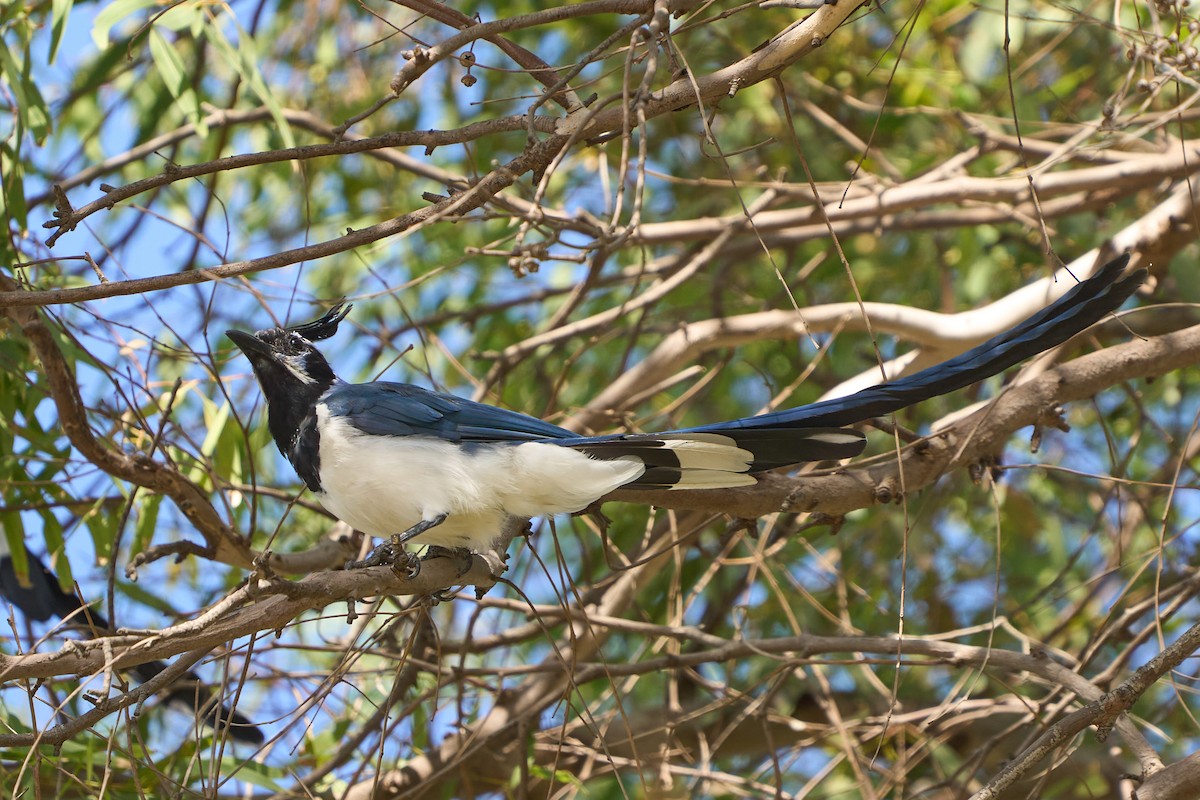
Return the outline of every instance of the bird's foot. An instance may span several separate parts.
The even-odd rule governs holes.
[[[450,602],[456,599],[457,593],[454,589],[448,588],[431,592],[428,596],[434,605],[446,602]]]
[[[396,550],[391,540],[383,542],[376,546],[366,558],[361,560],[353,560],[346,562],[345,569],[349,570],[380,566],[392,566],[396,560]]]
[[[421,569],[421,559],[414,554],[404,549],[402,545],[395,545],[398,550],[391,565],[393,571],[397,576],[411,580],[416,578],[419,574]]]
[[[399,536],[394,536],[375,547],[369,555],[363,560],[347,562],[345,566],[347,570],[379,566],[389,566],[397,575],[411,580],[420,573],[420,559],[405,549]]]
[[[473,552],[466,547],[448,548],[437,546],[429,546],[422,561],[434,558],[449,558],[454,560],[458,569],[456,577],[460,577],[469,572],[473,564]]]

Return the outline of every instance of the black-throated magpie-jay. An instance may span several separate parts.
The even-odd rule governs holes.
[[[79,597],[62,589],[57,576],[26,547],[23,552],[29,573],[24,581],[18,578],[6,537],[0,533],[0,598],[12,603],[29,620],[45,622],[57,617],[88,628],[99,635],[111,632],[110,623],[97,610],[83,604]],[[189,671],[162,692],[165,700],[191,712],[201,714],[204,722],[211,727],[227,728],[233,739],[249,744],[262,744],[265,739],[263,731],[238,712],[221,703],[219,690],[206,686],[195,672]],[[141,682],[149,681],[168,668],[168,663],[156,660],[137,665],[131,669]]]
[[[713,489],[755,484],[753,473],[806,462],[854,457],[865,448],[865,434],[845,427],[969,385],[1069,339],[1120,306],[1146,278],[1144,269],[1120,278],[1129,258],[1123,255],[1017,326],[951,359],[911,375],[839,398],[741,419],[655,434],[619,434],[585,437],[533,417],[406,384],[382,381],[354,385],[340,381],[313,343],[332,336],[350,308],[339,304],[313,323],[248,333],[232,329],[226,333],[249,359],[267,401],[269,428],[278,446],[325,508],[355,529],[376,537],[392,537],[393,546],[418,537],[421,544],[486,551],[508,517],[529,517],[578,512],[616,488]]]

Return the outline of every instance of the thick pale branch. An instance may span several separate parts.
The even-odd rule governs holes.
[[[454,585],[490,586],[495,580],[484,557],[475,555],[468,571],[460,574],[461,566],[455,558],[434,558],[423,561],[420,574],[413,578],[400,577],[387,567],[315,573],[294,584],[273,583],[266,586],[263,592],[278,592],[224,615],[209,619],[199,625],[193,621],[183,622],[147,637],[127,634],[80,642],[74,641],[53,653],[12,656],[0,655],[0,681],[47,678],[55,676],[92,674],[106,667],[121,669],[194,651],[208,650],[241,637],[284,628],[300,614],[337,603],[377,596],[428,595]],[[105,648],[117,653],[109,665],[105,661]]]
[[[1009,328],[1067,291],[1076,281],[1062,272],[1061,278],[1047,278],[987,306],[950,315],[906,306],[872,302],[827,304],[799,311],[774,310],[700,321],[675,329],[643,360],[620,375],[567,424],[582,431],[601,427],[626,405],[627,398],[636,396],[665,377],[699,361],[703,354],[716,349],[739,347],[756,341],[797,339],[812,333],[867,330],[866,319],[870,319],[872,331],[904,337],[919,344],[931,346],[932,352],[920,352],[919,359],[908,354],[886,365],[889,380],[916,368],[947,359]],[[881,380],[877,367],[867,374],[873,377],[863,383],[873,385]]]
[[[1196,752],[1152,775],[1138,788],[1132,800],[1193,800],[1196,795],[1197,786],[1200,786],[1200,752]]]
[[[868,303],[821,306],[800,312],[778,310],[691,323],[672,332],[636,365],[625,371],[568,422],[568,427],[586,431],[602,427],[624,408],[628,399],[698,360],[704,352],[771,338],[795,338],[810,330],[856,329],[865,327],[864,313],[870,317],[873,329],[908,336],[919,343],[936,345],[931,352],[910,353],[883,367],[889,379],[948,358],[1019,322],[1068,290],[1116,252],[1131,251],[1140,255],[1136,266],[1163,263],[1195,238],[1194,207],[1190,184],[1183,182],[1162,202],[1112,236],[1109,246],[1090,251],[1053,275],[1030,284],[985,307],[952,315]],[[879,370],[874,367],[837,387],[835,394],[846,394],[879,382]],[[542,335],[539,341],[548,342],[552,332]],[[755,224],[762,218],[763,213],[755,215]]]

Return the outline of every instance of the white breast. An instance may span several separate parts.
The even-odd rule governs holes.
[[[543,443],[460,445],[432,437],[406,436],[389,437],[364,434],[339,417],[330,417],[325,406],[317,405],[321,491],[317,497],[330,512],[354,528],[372,536],[385,537],[402,532],[418,522],[446,513],[447,521],[414,539],[419,544],[485,549],[499,531],[505,515],[529,517],[579,511],[603,495],[641,475],[645,468],[638,459],[596,460],[568,448]]]

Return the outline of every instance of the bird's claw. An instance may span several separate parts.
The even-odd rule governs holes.
[[[411,580],[420,573],[420,559],[405,549],[403,545],[398,542],[398,536],[392,538],[377,545],[365,559],[347,562],[345,566],[347,570],[379,566],[389,566],[397,575]]]
[[[473,554],[468,548],[462,547],[449,548],[437,546],[430,546],[423,560],[442,557],[453,559],[458,569],[456,577],[460,577],[468,573],[473,565]]]
[[[361,560],[353,560],[346,562],[345,569],[349,570],[380,566],[390,566],[396,562],[395,549],[389,540],[376,546],[366,558]]]
[[[441,589],[430,593],[429,597],[435,604],[445,602],[450,602],[457,598],[457,592],[450,589]]]
[[[417,556],[401,547],[391,564],[393,572],[399,577],[405,578],[409,580],[415,579],[419,574],[421,570],[421,559]]]

